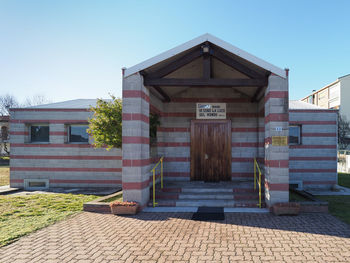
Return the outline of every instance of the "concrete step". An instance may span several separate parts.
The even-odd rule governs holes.
[[[159,207],[175,207],[176,205],[176,204],[175,200],[156,200],[156,206]],[[149,208],[150,207],[154,207],[153,206],[152,198],[148,203]]]
[[[249,188],[234,188],[232,189],[234,193],[256,193],[254,192],[258,193],[258,192],[256,189],[255,191],[253,187]]]
[[[234,194],[234,200],[242,200],[240,201],[249,200],[258,200],[259,198],[259,194],[257,193],[241,193],[237,194]],[[264,194],[262,194],[262,201],[264,198]]]
[[[157,200],[157,207],[197,207],[201,206],[218,207],[230,207],[251,208],[256,208],[258,207],[258,203],[256,200],[244,201],[224,200],[166,200],[160,199],[162,200]],[[153,206],[153,202],[149,202],[147,206],[152,207]],[[266,205],[263,201],[262,205],[263,209]]]
[[[156,194],[156,198],[159,199],[163,199],[170,200],[168,199],[179,200],[217,200],[221,199],[242,200],[258,200],[259,197],[257,193],[241,193],[237,194],[229,193],[218,193],[216,192],[198,193],[191,192],[187,193],[180,193],[162,192],[158,192],[157,190]],[[151,198],[153,197],[152,192],[150,196]],[[262,199],[264,199],[264,195],[262,195]]]
[[[156,194],[157,206],[166,206],[189,207],[205,206],[224,207],[250,207],[254,208],[257,207],[259,196],[258,191],[254,189],[254,185],[252,181],[244,181],[236,181],[215,183],[193,182],[173,182],[165,184],[162,190],[159,185],[156,186]],[[151,201],[153,197],[151,188],[150,197]],[[264,193],[262,193],[262,200],[264,200]],[[152,207],[152,201],[148,204]]]
[[[165,193],[159,192],[161,193],[156,193],[156,199],[159,200],[175,200],[173,201],[182,200],[222,200],[224,199],[229,200],[242,201],[259,200],[259,196],[255,194],[238,195],[230,194],[206,193],[202,194],[194,193],[187,193],[183,194],[173,193]],[[152,199],[153,195],[151,194],[150,198]],[[262,200],[264,200],[264,196],[262,196]]]
[[[257,208],[258,206],[258,201],[256,200],[252,200],[248,201],[246,200],[244,201],[236,201],[235,206],[235,207],[246,208]],[[265,208],[266,206],[265,202],[262,202],[262,208]]]
[[[161,187],[157,187],[157,192],[158,190],[164,192],[179,193],[181,192],[181,188],[175,188],[177,187],[169,188],[171,187],[166,187],[162,189],[159,188]],[[151,190],[153,189],[151,188],[150,188]]]
[[[168,200],[214,200],[227,199],[241,201],[248,200],[258,200],[259,197],[258,192],[241,192],[235,193],[231,191],[206,191],[208,190],[202,191],[204,192],[195,190],[191,192],[164,192],[158,188],[155,195],[157,200],[161,199]],[[151,190],[150,194],[150,198],[153,198],[153,193]],[[264,193],[262,193],[262,200],[264,200]]]
[[[232,192],[230,193],[219,193],[215,192],[199,193],[190,192],[188,193],[184,192],[179,194],[178,197],[179,200],[212,200],[229,199],[233,200],[234,198],[234,196]]]
[[[194,188],[186,187],[182,188],[174,187],[166,187],[162,189],[161,188],[157,186],[156,189],[158,191],[175,193],[188,192],[198,192],[202,193],[209,192],[217,192],[219,191],[221,193],[253,193],[258,193],[253,187],[249,188],[222,188]]]
[[[216,193],[233,193],[233,189],[231,188],[199,188],[189,187],[185,187],[181,189],[181,193]]]
[[[177,200],[176,202],[176,206],[189,207],[194,206],[198,206],[198,207],[202,206],[209,207],[235,207],[235,201],[231,199],[212,200],[208,200],[210,199],[206,200]]]

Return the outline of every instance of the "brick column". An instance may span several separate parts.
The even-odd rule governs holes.
[[[149,148],[149,93],[148,89],[143,86],[143,79],[139,72],[123,79],[123,121],[122,134],[123,138],[122,153],[123,162],[122,177],[123,197],[125,201],[138,201],[143,207],[147,204],[149,197],[150,151]]]
[[[265,93],[265,199],[268,206],[270,206],[277,202],[289,202],[289,148],[288,144],[283,146],[272,146],[272,140],[273,136],[287,136],[288,140],[289,132],[289,121],[288,78],[287,79],[271,74],[269,78],[268,86]]]

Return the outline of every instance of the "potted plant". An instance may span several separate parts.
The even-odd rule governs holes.
[[[139,209],[139,204],[136,202],[127,202],[115,201],[110,203],[111,212],[114,214],[119,215],[133,215],[137,213]]]
[[[274,214],[277,215],[298,215],[300,211],[300,203],[294,202],[288,202],[284,203],[277,203],[273,205],[272,209]]]

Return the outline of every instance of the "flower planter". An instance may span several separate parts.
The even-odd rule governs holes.
[[[298,215],[300,211],[300,204],[298,203],[276,203],[272,208],[274,214],[279,216],[282,215]]]
[[[117,215],[134,215],[138,212],[139,208],[139,204],[135,202],[112,202],[111,204],[110,202],[111,213]]]

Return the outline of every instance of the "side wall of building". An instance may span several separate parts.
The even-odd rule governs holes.
[[[347,120],[350,120],[350,106],[349,102],[350,96],[350,75],[345,77],[340,78],[340,114],[341,114],[347,118]]]
[[[329,188],[337,183],[337,117],[338,111],[334,110],[290,110],[289,117],[290,125],[300,125],[301,129],[301,144],[297,145],[290,145],[289,150],[289,165],[290,183],[302,183],[304,189],[319,188]]]
[[[87,124],[88,119],[93,114],[84,109],[76,109],[72,110],[66,109],[39,109],[34,110],[22,109],[11,112],[10,129],[11,157],[10,166],[10,181],[11,187],[16,187],[23,188],[26,179],[43,179],[48,180],[50,187],[113,187],[121,185],[121,176],[122,158],[120,149],[113,149],[109,151],[103,148],[95,149],[91,144],[91,138],[89,143],[84,144],[72,143],[68,143],[67,136],[67,127],[71,124]],[[37,124],[42,123],[49,124],[49,143],[31,143],[29,139],[29,130],[30,124]]]

